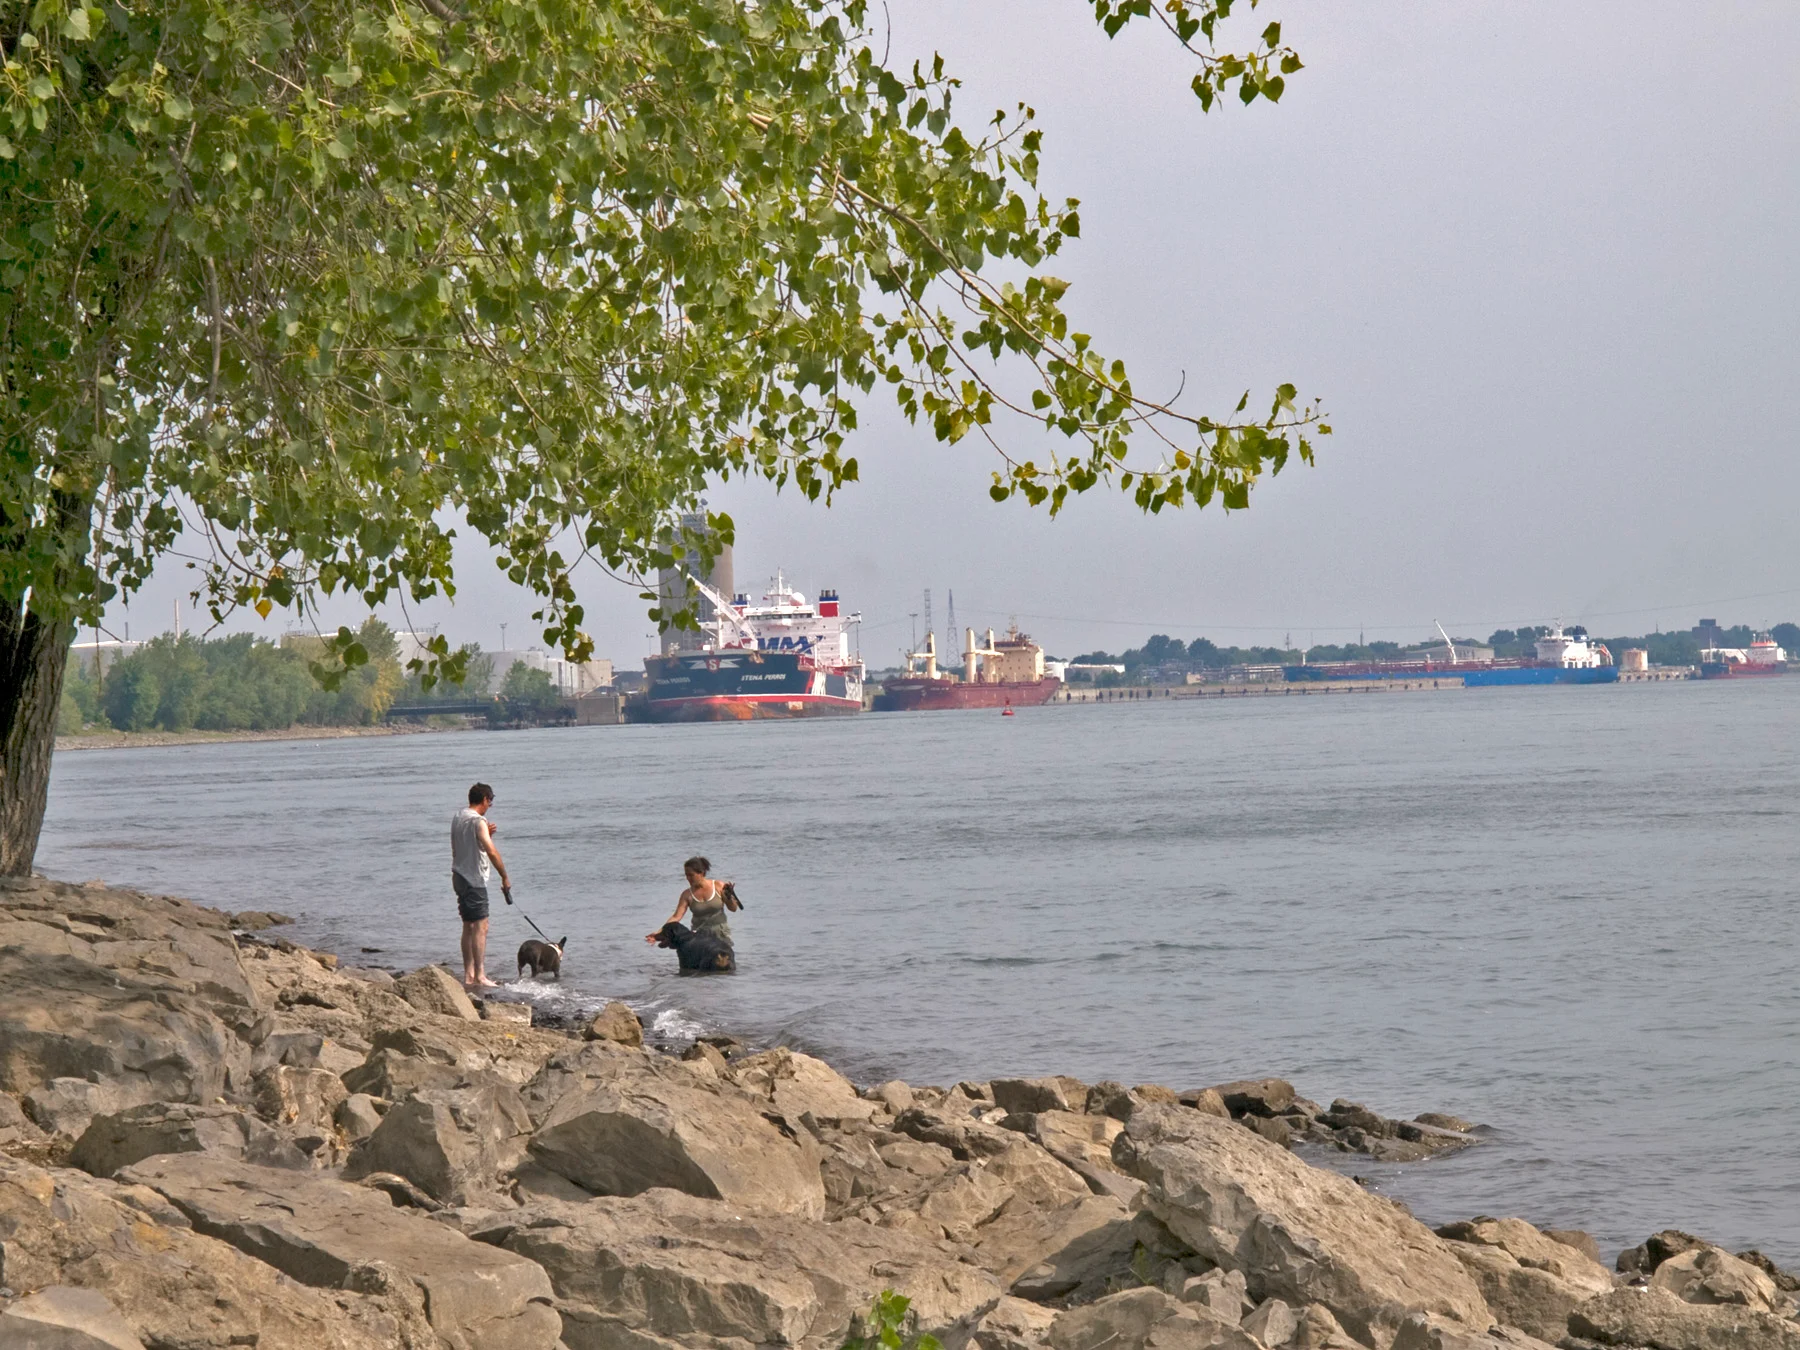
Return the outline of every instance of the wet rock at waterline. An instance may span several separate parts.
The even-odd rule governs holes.
[[[1147,1206],[1176,1235],[1217,1265],[1246,1272],[1254,1298],[1279,1297],[1291,1303],[1324,1305],[1356,1337],[1371,1345],[1388,1343],[1407,1312],[1433,1313],[1474,1329],[1485,1328],[1492,1318],[1478,1286],[1448,1245],[1398,1205],[1365,1192],[1347,1177],[1312,1167],[1234,1123],[1178,1107],[1157,1106],[1136,1112],[1114,1146],[1118,1165],[1148,1184]]]

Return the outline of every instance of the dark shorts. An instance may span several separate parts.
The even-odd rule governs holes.
[[[464,923],[478,922],[489,918],[489,899],[487,889],[470,883],[458,873],[453,873],[453,882],[459,914]]]

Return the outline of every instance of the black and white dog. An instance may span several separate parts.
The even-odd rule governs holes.
[[[731,944],[724,939],[711,934],[695,931],[680,923],[672,921],[663,925],[657,936],[657,947],[676,950],[681,974],[735,973],[735,955]]]
[[[517,961],[519,974],[521,979],[529,968],[534,979],[546,975],[554,975],[560,982],[560,968],[564,949],[568,940],[566,936],[554,944],[536,939],[528,940],[522,944],[518,952]]]

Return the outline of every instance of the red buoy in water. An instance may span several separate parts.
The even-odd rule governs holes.
[[[1003,716],[1010,717],[1015,715],[1014,710],[1009,706],[1004,709],[1002,714]]]

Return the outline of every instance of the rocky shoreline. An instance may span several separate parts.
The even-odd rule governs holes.
[[[432,966],[397,977],[249,931],[271,916],[226,915],[175,898],[40,880],[0,884],[0,1347],[180,1350],[249,1345],[264,1350],[751,1350],[762,1345],[837,1350],[885,1290],[909,1299],[908,1326],[958,1350],[1482,1350],[1640,1346],[1668,1350],[1800,1350],[1795,1279],[1755,1252],[1734,1254],[1672,1229],[1622,1254],[1610,1271],[1588,1235],[1484,1216],[1430,1230],[1396,1203],[1304,1158],[1314,1148],[1411,1161],[1472,1144],[1476,1127],[1448,1115],[1394,1121],[1343,1099],[1321,1108],[1276,1078],[1185,1089],[1049,1078],[856,1087],[815,1057],[706,1037],[674,1053],[647,1045],[632,1010],[614,1003],[579,1029],[534,1026],[523,1004],[471,1001],[450,974]]]

